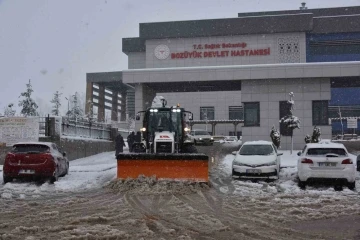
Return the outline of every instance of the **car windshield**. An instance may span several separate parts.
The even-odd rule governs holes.
[[[274,153],[273,148],[269,145],[245,145],[241,147],[239,155],[270,155]]]
[[[307,155],[315,156],[320,155],[318,156],[322,156],[330,154],[334,154],[340,156],[347,156],[347,155],[346,151],[342,148],[311,148],[307,150]]]
[[[208,132],[204,131],[195,131],[195,135],[210,135]]]
[[[23,144],[21,145],[14,145],[12,149],[12,152],[15,153],[44,153],[48,151],[49,149],[49,147],[45,145],[29,144]]]

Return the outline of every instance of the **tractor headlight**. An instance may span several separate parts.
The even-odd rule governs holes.
[[[145,132],[146,130],[146,128],[144,127],[139,129],[141,130],[139,131]]]
[[[199,138],[199,140],[202,140],[202,138]]]
[[[209,138],[212,140],[213,140],[213,137]]]
[[[184,130],[185,132],[189,132],[190,130],[190,128],[185,127]]]

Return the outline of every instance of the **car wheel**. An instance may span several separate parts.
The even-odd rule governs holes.
[[[67,166],[65,175],[67,175],[69,172],[69,163],[67,163]]]
[[[349,182],[347,185],[350,190],[355,190],[356,184],[355,180],[354,182]]]
[[[52,184],[57,181],[58,181],[59,176],[58,173],[58,169],[56,169],[54,176],[50,177],[50,183]]]
[[[306,181],[301,181],[299,178],[298,180],[298,185],[300,189],[305,190],[306,188]]]
[[[12,182],[14,180],[12,179],[14,178],[10,177],[3,176],[3,183],[5,184],[9,182]]]
[[[61,175],[58,177],[63,177],[67,175],[69,170],[69,163],[66,163],[66,167],[65,172]]]

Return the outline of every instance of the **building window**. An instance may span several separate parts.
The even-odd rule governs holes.
[[[260,126],[260,103],[258,102],[247,102],[249,103],[244,103],[244,126]]]
[[[242,135],[242,131],[238,131],[237,130],[236,135],[234,133],[234,131],[229,131],[229,136],[233,136],[237,136],[237,137],[239,140]]]
[[[214,107],[200,107],[200,120],[214,120]]]
[[[236,120],[240,119],[243,120],[243,107],[241,106],[230,106],[229,109],[229,120]]]
[[[279,104],[279,120],[287,115],[291,114],[290,113],[290,107],[291,107],[288,102],[289,101],[280,101]],[[280,123],[280,134],[284,136],[291,136],[291,129],[287,128],[285,124],[284,123]]]
[[[312,121],[314,126],[323,125],[328,125],[328,101],[326,100],[324,101],[313,101],[312,104]]]

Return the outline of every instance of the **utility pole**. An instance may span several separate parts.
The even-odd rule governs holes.
[[[338,112],[340,119],[340,121],[342,129],[342,140],[344,135],[343,125],[341,113],[340,106],[338,106]]]

